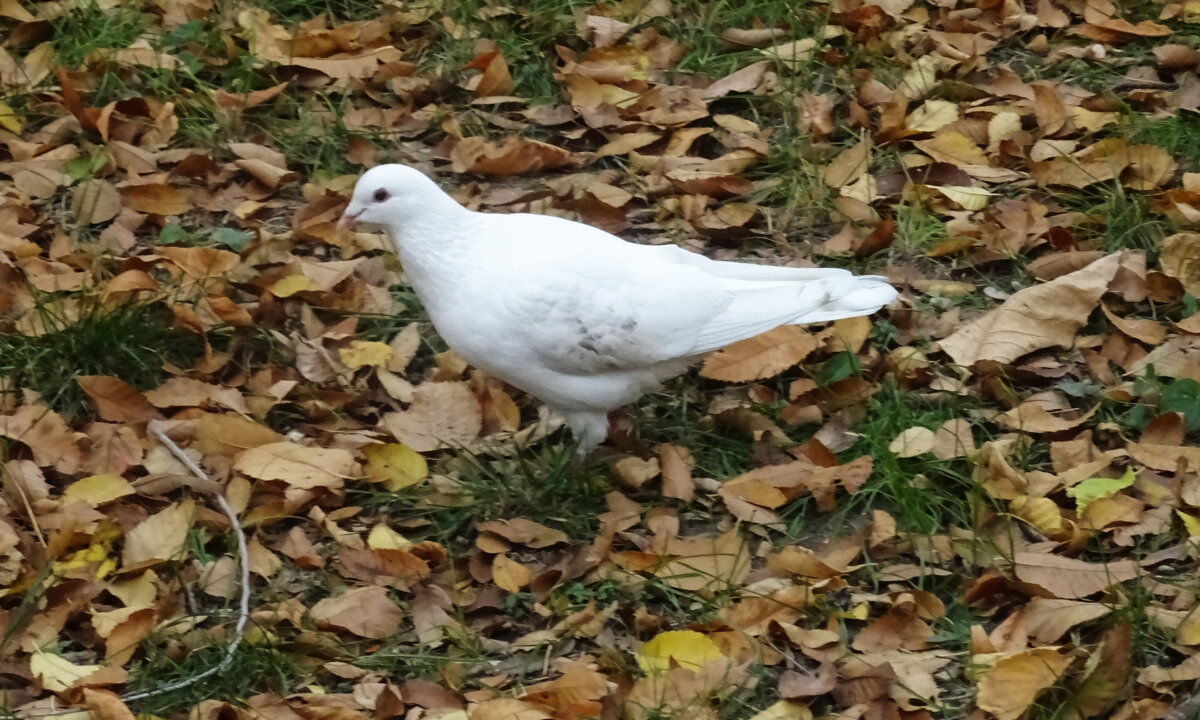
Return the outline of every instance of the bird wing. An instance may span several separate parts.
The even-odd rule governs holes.
[[[790,323],[813,322],[874,312],[896,292],[879,278],[862,278],[840,269],[788,268],[716,261],[672,246],[646,246],[629,243],[595,228],[547,216],[510,215],[497,222],[497,230],[520,239],[509,258],[519,257],[522,264],[507,276],[514,279],[498,289],[496,300],[509,308],[517,336],[553,371],[581,375],[642,369],[667,361],[698,355]]]

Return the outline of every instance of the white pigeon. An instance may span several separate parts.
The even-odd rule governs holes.
[[[563,416],[577,438],[579,455],[585,454],[605,440],[608,430],[608,413],[657,388],[706,353],[784,325],[821,322],[873,313],[892,301],[898,293],[882,276],[856,276],[842,269],[795,268],[717,261],[672,245],[649,246],[630,243],[600,229],[561,218],[532,214],[488,214],[465,209],[420,171],[402,164],[373,167],[360,178],[338,227],[360,222],[381,226],[391,238],[407,276],[440,335],[467,362],[538,398]]]

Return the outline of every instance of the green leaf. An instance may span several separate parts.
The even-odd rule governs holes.
[[[1099,499],[1110,497],[1123,489],[1132,485],[1136,479],[1132,468],[1128,468],[1123,476],[1117,479],[1100,477],[1089,478],[1066,490],[1068,496],[1075,498],[1078,512],[1082,513],[1088,505]]]
[[[158,244],[163,245],[169,245],[181,242],[187,240],[187,232],[177,223],[170,223],[163,227],[158,238]]]
[[[1164,412],[1178,412],[1183,416],[1188,431],[1193,432],[1200,430],[1200,382],[1189,378],[1174,381],[1161,392],[1159,407]]]
[[[840,381],[860,372],[861,365],[856,355],[852,353],[843,351],[835,354],[826,361],[816,379],[817,383],[823,386]]]
[[[253,236],[251,233],[237,230],[232,228],[222,227],[214,229],[212,233],[212,241],[225,245],[236,252],[242,252],[246,247]]]

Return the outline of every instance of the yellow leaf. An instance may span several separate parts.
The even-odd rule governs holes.
[[[101,669],[100,665],[76,665],[61,656],[37,650],[30,657],[30,670],[33,675],[41,680],[42,686],[54,692],[62,692],[66,690],[79,680]]]
[[[495,557],[492,565],[493,579],[496,585],[507,592],[516,593],[528,584],[532,576],[532,572],[526,567],[518,562],[502,554]]]
[[[957,104],[949,101],[941,100],[927,100],[924,104],[911,113],[906,119],[905,124],[909,130],[916,132],[933,132],[959,120],[959,109]]]
[[[299,292],[316,290],[319,288],[314,281],[305,275],[297,274],[285,277],[274,283],[269,289],[272,294],[279,298],[289,297]]]
[[[126,480],[116,475],[108,474],[102,474],[86,477],[71,484],[63,491],[63,499],[68,502],[83,501],[91,507],[95,507],[135,492],[133,486]]]
[[[679,666],[695,671],[701,670],[706,663],[724,657],[719,647],[708,636],[695,631],[686,630],[661,632],[642,646],[637,655],[637,663],[644,672],[653,674],[668,671],[672,659]]]
[[[1176,631],[1175,641],[1180,644],[1185,645],[1200,645],[1200,617],[1191,617],[1180,624]]]
[[[406,445],[401,443],[368,445],[362,449],[367,461],[365,471],[368,482],[383,483],[386,490],[394,492],[420,483],[429,473],[427,462],[424,457]]]
[[[1111,497],[1119,491],[1132,485],[1136,478],[1132,468],[1128,468],[1126,472],[1122,477],[1117,479],[1098,477],[1089,478],[1066,490],[1067,494],[1076,499],[1077,510],[1081,513],[1093,502],[1099,499]]]
[[[846,619],[859,620],[866,620],[869,616],[869,607],[865,602],[854,607],[847,611],[836,612],[832,614],[835,617]]]
[[[4,103],[0,103],[0,127],[14,133],[19,134],[23,128],[23,124],[21,119],[13,110],[10,106]]]
[[[1010,501],[1010,510],[1018,517],[1026,521],[1045,534],[1052,537],[1057,535],[1063,531],[1063,519],[1058,505],[1048,498],[1032,498],[1024,494]]]
[[[1190,514],[1177,510],[1176,513],[1183,522],[1189,537],[1200,535],[1200,518]]]
[[[396,532],[386,525],[382,524],[377,524],[371,530],[368,536],[367,543],[368,547],[375,549],[392,549],[405,550],[411,547],[413,543],[400,534]]]
[[[342,362],[348,368],[353,370],[366,366],[385,367],[393,357],[395,351],[387,344],[382,342],[354,340],[349,348],[339,349],[339,355]]]
[[[99,580],[106,576],[116,568],[116,560],[110,556],[110,548],[107,543],[94,543],[88,547],[71,553],[52,563],[52,569],[57,574],[64,574],[72,570],[96,565],[95,579]]]
[[[929,186],[964,209],[974,211],[981,210],[987,206],[989,198],[993,196],[991,192],[983,188],[978,188],[959,186]]]
[[[812,720],[813,716],[811,711],[804,705],[784,700],[780,700],[751,717],[749,720]]]

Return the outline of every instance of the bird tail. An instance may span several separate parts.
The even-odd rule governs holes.
[[[832,293],[829,301],[809,312],[806,312],[786,324],[801,324],[823,322],[873,314],[897,298],[897,291],[883,276],[852,276],[848,278],[838,278],[835,282],[826,284],[836,287],[836,294]]]
[[[740,280],[727,280],[725,286],[734,292],[733,301],[726,309],[703,327],[699,333],[692,351],[697,354],[713,350],[762,333],[782,325],[814,323],[872,314],[891,302],[898,293],[882,276],[855,276],[845,273],[829,278],[796,282],[756,282]]]

